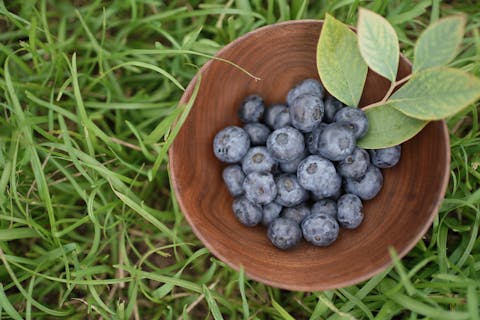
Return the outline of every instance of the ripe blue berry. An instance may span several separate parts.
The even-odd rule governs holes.
[[[247,153],[244,157],[242,161],[242,168],[245,173],[248,174],[252,172],[270,172],[276,164],[276,162],[273,158],[269,152],[266,147],[252,147]]]
[[[299,158],[286,162],[284,162],[280,163],[280,168],[282,172],[287,173],[296,173],[297,171],[298,166],[303,159],[309,155],[306,149],[305,149],[301,156]]]
[[[323,121],[326,123],[330,123],[335,121],[334,118],[336,113],[345,106],[342,102],[338,100],[334,97],[329,95],[325,98],[324,105],[325,110],[324,115]]]
[[[270,130],[266,125],[259,123],[247,123],[243,128],[247,133],[250,137],[251,145],[256,146],[264,146],[271,131]]]
[[[315,126],[321,123],[324,111],[324,105],[322,100],[319,96],[308,94],[303,95],[299,96],[295,99],[290,107],[290,116],[292,124],[294,127],[304,132],[311,132]]]
[[[257,122],[264,117],[263,116],[265,108],[263,100],[260,96],[256,95],[250,95],[245,98],[242,102],[240,106],[238,114],[242,122],[247,123]]]
[[[329,197],[335,195],[338,190],[341,186],[341,178],[337,173],[333,164],[328,160],[316,155],[312,155],[304,159],[300,164],[297,171],[297,177],[300,184],[304,188],[313,192],[317,195],[325,197]]]
[[[367,132],[368,128],[368,121],[366,116],[363,110],[357,108],[349,107],[344,107],[335,114],[335,122],[345,122],[351,125],[354,131],[354,134],[357,139],[363,136]]]
[[[328,125],[324,123],[321,123],[321,124],[315,127],[312,131],[312,132],[306,134],[305,136],[306,144],[308,151],[312,154],[319,154],[319,148],[318,150],[320,137],[323,131],[323,129]]]
[[[247,175],[244,181],[243,186],[246,198],[256,204],[267,204],[273,201],[277,194],[277,190],[275,182],[273,178],[272,174],[264,172],[252,172]]]
[[[279,162],[287,162],[296,159],[301,156],[305,149],[304,138],[302,134],[298,130],[291,127],[283,127],[272,132],[272,133],[267,140],[267,147],[273,157]]]
[[[340,225],[341,226],[348,229],[354,229],[358,227],[362,223],[364,216],[363,211],[363,207],[362,202],[359,197],[353,194],[345,194],[340,197],[337,203],[338,212],[337,219]]]
[[[322,194],[321,193],[317,193],[313,191],[310,192],[310,199],[316,202],[317,202],[321,200],[330,199],[335,201],[344,193],[341,187],[342,186],[340,186],[333,195],[326,197]]]
[[[297,205],[305,201],[308,197],[308,192],[298,183],[296,175],[292,174],[283,174],[278,177],[276,182],[277,188],[277,197],[275,201],[281,205],[287,207],[292,207]]]
[[[353,131],[348,123],[340,122],[334,122],[323,127],[317,141],[317,146],[318,154],[332,161],[340,161],[344,159],[353,152],[356,144],[356,140]]]
[[[337,215],[337,205],[335,201],[330,199],[323,199],[314,203],[314,204],[311,209],[311,213],[312,215],[319,214],[325,214],[327,215],[335,218]]]
[[[311,211],[309,207],[304,203],[301,204],[294,207],[285,207],[281,213],[281,217],[293,220],[294,221],[299,224],[308,216],[310,215]]]
[[[266,109],[265,114],[265,123],[271,128],[275,130],[289,125],[291,124],[291,122],[289,110],[286,105],[280,104],[275,104]]]
[[[298,84],[288,92],[286,100],[288,105],[291,106],[296,98],[304,94],[310,94],[318,96],[321,100],[323,98],[325,90],[320,82],[314,79],[306,79]]]
[[[360,178],[365,174],[370,163],[370,158],[367,152],[363,149],[356,147],[352,154],[349,155],[343,160],[338,163],[337,168],[338,171],[341,176],[347,178],[352,178],[356,179]]]
[[[250,146],[250,140],[248,135],[242,128],[235,126],[230,126],[225,128],[218,132],[214,139],[213,146],[213,150],[216,157],[220,160],[227,163],[232,163],[239,162],[247,152]]]
[[[223,171],[222,176],[225,183],[231,195],[235,197],[243,194],[243,182],[245,178],[245,174],[244,173],[239,165],[231,165],[226,167]]]
[[[324,214],[318,214],[314,215],[311,215],[304,220],[301,225],[302,229],[303,236],[305,240],[311,243],[316,246],[327,246],[333,243],[337,239],[339,232],[339,226],[336,220],[332,217],[328,215]]]
[[[371,159],[371,161],[376,167],[381,168],[389,168],[395,166],[399,162],[401,154],[401,147],[402,146],[398,145],[393,147],[373,150],[369,150]]]
[[[279,217],[281,212],[283,208],[281,205],[275,202],[272,202],[268,204],[263,206],[263,214],[262,223],[264,226],[268,226],[273,220]]]
[[[375,197],[379,192],[383,184],[383,177],[381,172],[378,168],[373,165],[370,165],[367,170],[364,176],[358,179],[354,179],[348,178],[344,179],[344,188],[347,193],[351,193],[356,195],[363,200],[369,200]]]
[[[258,224],[262,219],[262,211],[261,207],[253,203],[243,196],[241,196],[234,199],[232,207],[234,213],[239,222],[246,226],[252,227]]]
[[[302,235],[301,229],[297,223],[291,220],[282,218],[277,218],[270,223],[268,228],[267,235],[272,244],[276,247],[280,249],[285,250],[290,249],[296,246],[300,242]]]

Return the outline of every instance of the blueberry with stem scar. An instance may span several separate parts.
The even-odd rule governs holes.
[[[227,163],[235,163],[240,161],[244,156],[247,152],[250,146],[250,139],[247,133],[242,128],[235,126],[230,126],[225,128],[218,132],[214,139],[213,146],[213,150],[216,157],[220,160]]]
[[[299,224],[292,220],[283,218],[277,218],[270,223],[268,228],[267,235],[272,244],[276,247],[283,250],[291,249],[292,248],[299,244],[302,234]]]

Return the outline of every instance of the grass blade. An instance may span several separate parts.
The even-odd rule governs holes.
[[[250,316],[250,312],[247,298],[245,292],[245,275],[243,267],[242,267],[239,272],[239,288],[242,300],[242,306],[243,316],[244,320],[248,320]]]
[[[218,305],[212,295],[210,289],[205,285],[202,286],[203,293],[207,302],[214,319],[217,320],[222,320],[224,319],[219,309]]]
[[[9,241],[27,238],[32,238],[39,237],[39,235],[35,230],[28,228],[15,228],[11,229],[0,229],[0,240],[1,242],[5,241]]]
[[[4,289],[3,291],[3,286],[0,282],[0,303],[1,307],[12,319],[17,320],[21,320],[23,319],[17,311],[12,305],[5,294]]]
[[[271,297],[271,300],[273,308],[277,311],[281,318],[285,320],[295,320],[286,310]]]
[[[164,145],[160,151],[151,170],[151,174],[150,177],[155,177],[159,168],[165,157],[169,148],[180,130],[188,115],[195,101],[197,95],[199,91],[201,80],[201,74],[198,74],[194,88],[190,99],[187,104],[183,107],[183,111],[171,132],[166,141]]]

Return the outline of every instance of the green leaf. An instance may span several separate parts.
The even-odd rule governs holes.
[[[457,54],[463,38],[466,20],[465,16],[451,16],[439,20],[428,27],[419,37],[414,50],[414,55],[413,72],[417,72],[423,69],[445,65],[451,61]]]
[[[410,80],[389,98],[389,102],[398,110],[411,117],[423,120],[434,120],[443,119],[453,115],[466,107],[475,101],[480,97],[480,80],[472,75],[462,70],[443,67],[423,70],[413,75]]]
[[[387,103],[364,109],[366,115],[369,122],[369,128],[365,136],[356,142],[358,146],[367,149],[377,149],[395,146],[408,140],[417,134],[428,122],[411,118],[398,111]]]
[[[363,58],[371,69],[391,81],[395,81],[397,75],[399,56],[399,46],[397,34],[393,28],[385,18],[371,11],[362,8],[359,9],[358,32],[358,39],[360,52]]]
[[[340,101],[350,106],[357,106],[361,97],[367,73],[367,66],[362,57],[359,50],[356,35],[346,25],[327,14],[319,39],[317,49],[317,67],[321,81],[327,90]]]

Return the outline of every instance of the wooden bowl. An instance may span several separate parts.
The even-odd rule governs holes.
[[[284,102],[288,91],[294,84],[306,78],[318,78],[315,55],[317,42],[322,26],[322,21],[302,20],[271,25],[251,32],[231,43],[221,50],[217,56],[235,63],[262,79],[257,81],[225,62],[211,60],[201,68],[201,83],[198,95],[191,111],[170,150],[169,161],[173,184],[181,209],[196,235],[214,255],[237,270],[242,266],[249,277],[269,285],[290,290],[313,291],[343,287],[363,281],[384,270],[392,264],[388,249],[392,246],[400,256],[404,256],[428,230],[444,196],[449,176],[450,149],[447,128],[444,121],[431,122],[419,135],[402,145],[402,159],[396,167],[383,170],[385,184],[377,197],[364,203],[365,220],[357,230],[341,229],[338,240],[332,245],[324,248],[316,247],[303,241],[297,248],[289,251],[282,251],[272,246],[267,238],[265,227],[259,226],[251,228],[241,225],[234,216],[231,207],[233,200],[223,182],[221,173],[225,165],[215,158],[212,147],[213,138],[218,131],[229,125],[240,125],[237,109],[244,96],[255,93],[260,94],[268,104]],[[380,100],[388,90],[388,81],[369,71],[361,102],[363,106]],[[399,66],[399,79],[411,73],[411,63],[402,57]],[[196,79],[191,82],[181,100],[184,104],[190,99]]]

